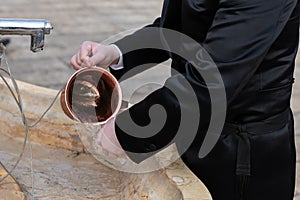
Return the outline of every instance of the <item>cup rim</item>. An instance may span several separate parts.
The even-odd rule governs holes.
[[[72,117],[75,120],[84,124],[97,124],[102,125],[106,123],[107,123],[107,121],[116,116],[119,111],[121,107],[122,101],[122,93],[120,85],[116,78],[107,70],[103,68],[95,66],[91,67],[85,67],[78,70],[74,73],[72,75],[68,80],[64,90],[64,103],[69,113]],[[90,71],[95,72],[99,72],[103,74],[113,81],[114,85],[114,89],[113,91],[117,90],[117,96],[119,97],[117,102],[117,106],[113,112],[112,112],[111,116],[106,119],[106,120],[98,122],[81,122],[75,114],[70,106],[69,96],[68,94],[70,90],[72,83],[73,80],[80,74],[85,72],[89,72]],[[67,115],[70,117],[68,114]]]

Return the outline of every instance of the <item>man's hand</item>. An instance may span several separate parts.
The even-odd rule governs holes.
[[[75,70],[82,69],[80,68],[87,67],[97,66],[101,67],[106,68],[113,64],[117,64],[119,60],[119,52],[115,45],[104,45],[97,43],[89,41],[84,41],[86,42],[83,42],[76,54],[72,57],[70,63]]]
[[[124,157],[125,155],[125,153],[120,144],[116,136],[115,131],[115,125],[114,127],[115,122],[115,118],[112,118],[108,120],[108,121],[103,127],[97,137],[97,142],[102,148],[105,153],[109,156],[114,158],[119,157]]]

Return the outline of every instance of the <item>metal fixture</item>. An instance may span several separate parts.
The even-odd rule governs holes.
[[[45,20],[22,19],[21,19],[0,19],[0,35],[31,35],[31,48],[30,46],[31,51],[36,52],[43,50],[45,34],[50,34],[50,32],[53,28],[50,22]]]

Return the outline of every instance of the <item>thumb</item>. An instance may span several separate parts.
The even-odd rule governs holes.
[[[83,65],[87,67],[90,67],[95,66],[95,62],[93,58],[92,60],[92,57],[86,57],[86,59],[84,61]]]

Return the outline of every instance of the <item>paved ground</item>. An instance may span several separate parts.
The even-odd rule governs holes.
[[[9,0],[1,3],[0,10],[0,18],[20,18],[45,19],[50,20],[54,28],[51,34],[46,37],[46,45],[44,51],[36,54],[29,51],[30,41],[30,36],[19,37],[11,37],[12,41],[8,48],[7,52],[12,71],[17,79],[43,86],[55,89],[59,89],[63,87],[67,80],[74,71],[68,64],[71,57],[84,40],[103,41],[107,39],[112,35],[139,27],[150,22],[158,16],[161,8],[162,0],[112,0],[108,1],[102,0],[91,0],[87,1],[81,0],[64,1],[60,0]],[[300,151],[300,65],[300,57],[297,61],[296,80],[292,102],[295,116],[296,126],[296,141]],[[162,71],[154,70],[150,79],[160,79],[168,74],[166,70]],[[296,191],[295,200],[300,200],[300,179],[299,177]],[[132,83],[138,84],[140,79]],[[298,156],[298,164],[300,161],[300,157]]]

